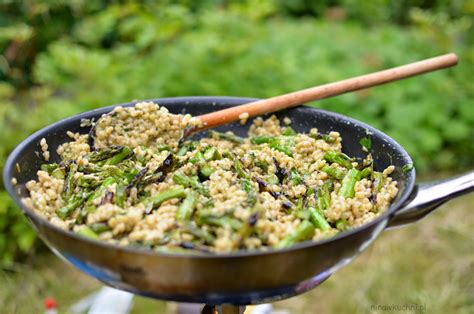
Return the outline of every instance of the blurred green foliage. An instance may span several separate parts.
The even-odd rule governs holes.
[[[474,1],[433,1],[411,0],[395,1],[381,0],[373,1],[335,0],[317,1],[295,0],[229,1],[219,0],[191,1],[114,1],[109,3],[103,0],[41,0],[20,2],[0,1],[0,168],[13,147],[34,131],[61,118],[89,109],[136,99],[191,95],[230,95],[256,97],[266,97],[381,69],[452,51],[458,52],[461,62],[456,68],[393,84],[318,102],[311,105],[343,113],[373,125],[391,135],[409,151],[420,171],[451,170],[472,165],[474,158],[474,121],[472,76],[474,67],[473,26]],[[34,243],[34,235],[4,190],[0,190],[0,263],[8,266],[20,252],[27,252]]]

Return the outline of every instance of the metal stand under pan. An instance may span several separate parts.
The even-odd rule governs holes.
[[[123,282],[115,281],[112,276],[107,275],[106,272],[101,271],[67,254],[64,255],[54,249],[52,251],[61,258],[68,261],[82,271],[117,289],[128,292],[134,295],[139,295],[155,299],[178,302],[178,314],[240,314],[244,313],[246,306],[251,305],[271,303],[293,297],[308,291],[318,286],[330,277],[331,271],[323,272],[309,279],[292,286],[276,289],[271,289],[256,291],[251,290],[241,293],[221,293],[201,295],[161,295],[145,293],[123,284]]]
[[[329,278],[329,274],[324,273],[314,277],[295,286],[284,289],[274,290],[268,291],[264,293],[258,293],[252,294],[248,293],[241,295],[237,295],[233,296],[234,300],[228,296],[226,302],[218,305],[206,303],[201,310],[201,314],[243,314],[247,305],[269,303],[293,297],[303,293],[319,285],[327,279]]]

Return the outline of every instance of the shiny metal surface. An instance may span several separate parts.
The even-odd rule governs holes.
[[[474,170],[465,174],[438,181],[422,183],[415,187],[412,198],[409,201],[402,209],[398,210],[388,224],[387,229],[390,229],[403,226],[412,223],[421,219],[430,213],[435,209],[444,203],[458,196],[474,191]]]
[[[376,170],[393,164],[397,167],[393,177],[399,181],[400,192],[391,207],[376,219],[365,225],[316,243],[307,241],[288,249],[211,255],[200,253],[193,255],[182,255],[159,253],[143,249],[121,247],[84,238],[51,225],[22,204],[21,198],[28,195],[24,186],[27,181],[33,179],[43,160],[34,152],[39,150],[39,140],[45,137],[50,147],[54,148],[67,140],[66,131],[86,133],[89,129],[79,128],[81,118],[97,118],[114,107],[108,107],[85,113],[60,121],[37,132],[17,146],[6,162],[3,176],[6,189],[19,205],[39,235],[55,253],[86,273],[113,287],[149,297],[184,302],[241,305],[270,302],[302,293],[318,285],[341,267],[347,264],[370,245],[389,223],[395,224],[396,212],[412,197],[415,184],[415,170],[405,173],[401,169],[412,160],[399,144],[381,132],[361,122],[334,113],[307,107],[301,107],[278,113],[279,117],[289,116],[294,121],[292,126],[298,131],[306,131],[315,126],[322,132],[338,130],[343,138],[344,151],[352,156],[365,157],[358,141],[369,134],[372,138],[373,154]],[[153,100],[175,113],[187,112],[196,115],[248,102],[253,99],[226,97],[183,97]],[[248,127],[237,123],[218,128],[221,132],[230,129],[239,135],[244,135]],[[11,177],[16,177],[19,182],[15,187],[11,185]],[[58,157],[52,150],[51,158],[56,161]],[[434,203],[437,196],[427,193],[427,197],[433,196]]]

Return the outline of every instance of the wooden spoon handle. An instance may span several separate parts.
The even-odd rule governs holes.
[[[204,123],[201,128],[192,131],[202,130],[237,121],[241,115],[251,117],[273,112],[300,105],[306,102],[331,97],[353,91],[359,90],[429,72],[453,66],[457,64],[458,58],[455,53],[450,53],[401,66],[344,80],[302,90],[253,102],[246,104],[202,115],[197,117]]]

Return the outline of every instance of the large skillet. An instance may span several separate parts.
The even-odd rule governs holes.
[[[307,131],[314,126],[324,133],[335,129],[342,134],[344,151],[351,156],[365,157],[358,140],[369,135],[372,139],[372,151],[376,169],[380,170],[392,164],[397,167],[393,178],[399,182],[399,193],[391,207],[374,221],[326,240],[315,243],[308,241],[287,249],[262,252],[243,252],[214,255],[201,254],[192,256],[158,253],[142,249],[118,247],[107,243],[90,240],[60,229],[41,218],[22,204],[21,198],[26,197],[25,183],[36,177],[36,173],[43,161],[40,154],[39,140],[44,137],[50,146],[52,161],[59,159],[55,151],[58,145],[68,140],[66,131],[87,133],[89,129],[80,127],[80,119],[85,118],[99,118],[102,114],[110,111],[115,106],[111,106],[73,116],[42,129],[26,139],[12,152],[6,163],[3,176],[6,189],[21,208],[41,237],[54,252],[84,272],[111,286],[138,294],[167,300],[213,304],[250,304],[285,298],[308,290],[314,287],[366,249],[384,229],[416,221],[447,200],[474,189],[474,172],[442,182],[423,185],[415,185],[415,169],[404,174],[402,167],[413,162],[410,157],[398,143],[375,128],[345,116],[308,107],[301,107],[278,113],[279,117],[289,116],[293,121],[293,127],[298,131]],[[198,115],[248,102],[254,99],[226,97],[184,97],[176,98],[154,99],[159,104],[165,106],[173,113],[187,113]],[[231,130],[240,135],[246,135],[248,125],[233,124],[218,128],[222,130]],[[13,176],[19,183],[14,186],[10,183]],[[123,106],[130,106],[135,103],[128,103]]]

